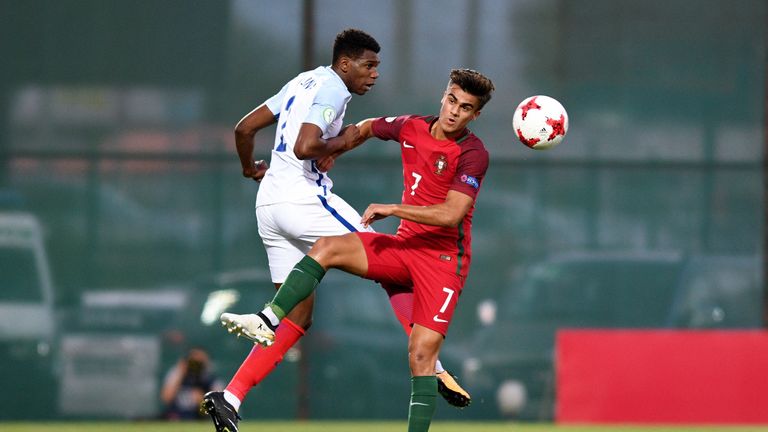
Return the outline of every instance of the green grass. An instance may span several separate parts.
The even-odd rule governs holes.
[[[768,432],[768,426],[585,426],[561,426],[550,424],[539,424],[500,422],[438,422],[433,423],[430,432],[543,432],[547,431],[566,432]],[[36,423],[6,422],[0,424],[0,431],[7,432],[171,432],[179,431],[192,432],[213,432],[212,426],[206,422],[74,422]],[[265,421],[249,421],[241,423],[240,432],[402,432],[407,430],[406,422],[395,422],[313,421],[309,422]]]

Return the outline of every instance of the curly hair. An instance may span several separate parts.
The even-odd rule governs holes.
[[[365,32],[359,29],[349,28],[339,33],[334,41],[332,63],[336,64],[340,57],[345,56],[355,59],[361,56],[365,50],[369,50],[379,54],[380,48],[379,43],[371,36]]]
[[[479,98],[479,105],[478,110],[482,109],[485,104],[491,99],[491,95],[495,88],[491,80],[479,72],[471,69],[453,69],[450,73],[450,79],[448,85],[454,84],[458,85],[461,89]]]

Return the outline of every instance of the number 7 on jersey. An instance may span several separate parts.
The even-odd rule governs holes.
[[[412,176],[416,179],[414,183],[411,187],[411,193],[410,193],[412,196],[415,195],[416,188],[418,187],[419,183],[423,176],[415,172],[412,172]]]

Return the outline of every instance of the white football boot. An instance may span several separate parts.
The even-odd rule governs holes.
[[[220,318],[222,325],[226,327],[230,333],[235,334],[239,337],[242,336],[265,347],[272,345],[275,339],[275,327],[270,322],[268,318],[260,312],[257,314],[244,314],[242,315],[230,313],[223,313]]]

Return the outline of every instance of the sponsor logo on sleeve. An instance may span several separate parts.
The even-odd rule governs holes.
[[[460,178],[461,181],[471,186],[476,189],[480,188],[479,187],[479,183],[477,179],[475,177],[464,174],[462,174]]]
[[[323,110],[322,115],[324,120],[329,124],[333,122],[336,116],[336,111],[332,108],[328,107]]]

